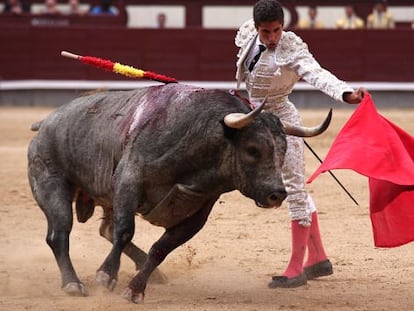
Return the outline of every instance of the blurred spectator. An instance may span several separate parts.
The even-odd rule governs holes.
[[[30,12],[30,7],[29,10],[25,10],[25,5],[19,0],[7,0],[4,2],[3,13],[20,14],[24,13],[25,12]]]
[[[345,16],[336,21],[336,28],[341,29],[359,29],[364,28],[365,24],[363,20],[356,15],[354,6],[350,5],[349,5],[345,7]]]
[[[116,15],[118,14],[118,10],[113,4],[112,0],[101,0],[99,5],[92,7],[89,13],[93,15],[98,15],[102,14],[111,15]]]
[[[42,14],[55,15],[61,14],[61,13],[57,6],[57,1],[55,0],[45,0],[44,4],[45,6],[45,7],[41,12]]]
[[[306,29],[321,29],[325,27],[323,22],[317,19],[318,12],[317,11],[317,7],[315,6],[309,6],[308,13],[308,18],[304,18],[298,21],[297,28]]]
[[[166,14],[161,12],[157,16],[157,28],[166,28],[166,21],[167,19]]]
[[[80,5],[80,1],[78,0],[68,0],[69,10],[69,12],[68,13],[72,15],[82,15],[86,14],[86,11],[82,9],[81,9]]]
[[[374,29],[385,29],[394,28],[395,26],[393,18],[391,14],[387,9],[387,1],[385,0],[376,0],[373,8],[373,12],[367,16],[367,28]]]

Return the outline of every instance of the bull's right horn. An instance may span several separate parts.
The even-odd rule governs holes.
[[[301,137],[311,137],[316,136],[324,132],[328,127],[330,123],[332,116],[332,108],[331,108],[327,116],[323,122],[317,126],[313,127],[295,126],[297,125],[284,124],[284,132],[288,135],[296,136]]]
[[[231,113],[227,115],[224,118],[224,124],[231,128],[239,129],[243,128],[252,122],[262,110],[264,108],[266,100],[267,100],[267,95],[262,102],[262,103],[253,110],[247,114],[243,113]]]

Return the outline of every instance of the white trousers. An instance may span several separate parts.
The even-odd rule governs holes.
[[[310,226],[311,222],[311,214],[316,211],[316,207],[311,197],[306,190],[305,173],[305,166],[304,145],[303,138],[287,135],[287,149],[282,170],[282,175],[287,194],[287,205],[291,219],[292,220],[299,220],[301,225]],[[266,110],[276,115],[285,124],[289,123],[290,124],[300,125],[302,124],[299,112],[291,102],[287,101],[282,103],[275,104],[269,103],[266,108]]]

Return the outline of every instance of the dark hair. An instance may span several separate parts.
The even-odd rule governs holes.
[[[278,21],[283,24],[284,22],[284,14],[282,6],[277,0],[260,0],[254,5],[253,12],[253,17],[256,27],[258,27],[265,22],[269,22]]]

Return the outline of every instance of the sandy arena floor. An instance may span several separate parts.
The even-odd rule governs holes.
[[[98,235],[102,209],[97,208],[93,217],[85,224],[75,223],[71,236],[71,255],[75,268],[89,291],[89,296],[81,298],[68,296],[60,290],[60,274],[51,251],[45,242],[46,219],[32,198],[26,175],[26,150],[33,133],[29,131],[31,123],[41,119],[50,112],[50,108],[0,108],[0,310],[91,310],[95,311],[108,310],[120,311],[137,310],[215,310],[259,311],[266,310],[401,310],[414,310],[414,243],[392,249],[378,249],[374,247],[368,211],[368,196],[367,179],[351,171],[341,170],[334,172],[359,203],[359,207],[352,202],[327,173],[320,176],[309,187],[320,213],[320,225],[326,248],[334,267],[334,275],[319,280],[309,281],[308,285],[295,289],[268,289],[267,285],[272,275],[283,270],[290,254],[290,236],[288,215],[285,205],[278,209],[264,210],[256,207],[252,201],[235,192],[224,194],[217,203],[204,229],[193,239],[172,253],[159,268],[169,277],[166,284],[148,284],[144,305],[134,305],[121,298],[120,294],[135,272],[133,264],[126,257],[122,258],[118,284],[114,291],[110,292],[95,283],[95,272],[109,251],[111,245]],[[332,125],[325,134],[308,140],[320,156],[324,156],[337,133],[353,110],[335,108]],[[137,218],[134,242],[147,250],[163,231]],[[410,133],[414,133],[414,110],[385,110],[380,112]],[[314,125],[324,118],[326,111],[302,110],[305,125]],[[319,164],[308,151],[307,158],[307,170],[309,176]]]

